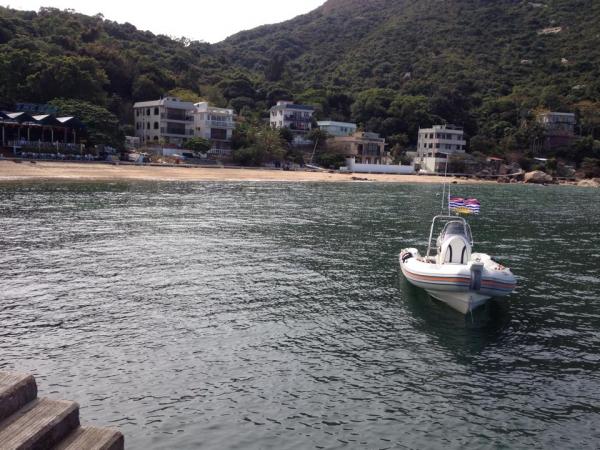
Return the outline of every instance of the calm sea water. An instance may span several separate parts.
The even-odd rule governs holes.
[[[600,440],[600,190],[561,187],[509,186],[457,186],[457,194],[477,196],[482,202],[482,216],[471,220],[477,250],[490,253],[518,275],[519,290],[505,302],[494,302],[466,318],[407,284],[398,271],[397,255],[404,246],[424,246],[431,216],[439,210],[439,186],[365,184],[155,183],[0,184],[0,368],[34,372],[42,395],[79,401],[84,422],[118,426],[125,434],[128,448],[302,449],[307,448],[597,448]]]

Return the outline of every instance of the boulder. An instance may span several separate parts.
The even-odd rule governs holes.
[[[592,179],[586,179],[579,181],[577,185],[583,187],[600,187],[600,180],[599,178],[596,178]]]
[[[553,178],[549,175],[544,172],[540,171],[533,171],[525,174],[524,179],[524,183],[543,184],[553,183]]]

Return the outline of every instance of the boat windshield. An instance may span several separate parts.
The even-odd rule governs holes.
[[[439,236],[439,241],[442,242],[449,236],[457,235],[464,236],[468,242],[472,243],[472,237],[470,227],[467,222],[455,221],[447,222]]]

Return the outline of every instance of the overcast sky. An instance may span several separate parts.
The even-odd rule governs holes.
[[[185,36],[194,40],[201,40],[213,43],[218,42],[239,31],[250,29],[260,25],[280,22],[308,12],[323,4],[325,0],[183,0],[176,1],[102,0],[98,1],[82,0],[12,0],[7,4],[6,0],[2,4],[15,9],[36,11],[44,5],[61,9],[73,9],[84,14],[93,15],[100,13],[107,19],[122,23],[127,22],[131,23],[139,29],[177,37]]]

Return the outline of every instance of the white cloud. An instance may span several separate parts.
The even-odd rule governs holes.
[[[264,24],[280,22],[311,11],[322,4],[324,0],[202,0],[190,1],[186,0],[161,2],[149,1],[106,0],[100,2],[87,0],[48,0],[44,1],[32,0],[12,0],[8,7],[23,10],[37,10],[45,6],[63,9],[72,9],[88,15],[103,14],[106,19],[131,23],[139,29],[152,31],[157,34],[165,34],[178,37],[183,36],[196,40],[202,40],[213,43],[220,41],[239,31],[253,28]]]

